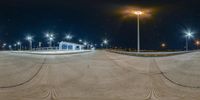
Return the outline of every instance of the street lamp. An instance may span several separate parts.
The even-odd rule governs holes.
[[[13,45],[15,50],[18,49],[16,48],[17,44],[15,44]]]
[[[79,39],[79,42],[82,43],[82,39]]]
[[[18,47],[19,45],[19,50],[21,50],[21,42],[19,40],[17,43]]]
[[[162,48],[165,48],[166,46],[165,42],[164,44],[163,42],[161,45]]]
[[[33,37],[32,36],[28,36],[27,35],[26,40],[28,40],[30,45],[30,50],[32,50],[32,41]]]
[[[83,44],[86,48],[87,50],[88,48],[88,44],[85,40],[85,42],[83,42]]]
[[[133,11],[134,14],[137,15],[137,51],[139,54],[140,50],[140,16],[144,13],[141,11]]]
[[[102,42],[107,45],[108,43],[108,39],[107,41],[106,39]]]
[[[197,47],[198,50],[200,43],[200,41],[199,40],[196,40],[195,43]]]
[[[70,41],[72,39],[72,35],[68,34],[67,34],[65,38],[66,38],[66,40]]]
[[[55,37],[54,38],[54,34],[50,33],[47,33],[46,36],[48,38],[49,42],[49,47],[52,47],[52,43]]]
[[[10,45],[8,46],[10,50],[12,50],[12,46]]]
[[[82,43],[86,46],[87,44],[87,42]]]
[[[8,44],[4,43],[3,44],[2,48],[6,48],[4,47]]]
[[[188,50],[188,40],[193,37],[193,35],[194,33],[189,30],[188,30],[184,32],[185,34],[186,39],[186,43],[185,46],[187,52]]]
[[[104,43],[107,49],[108,42],[107,38],[106,40],[105,38],[103,41],[103,45]]]

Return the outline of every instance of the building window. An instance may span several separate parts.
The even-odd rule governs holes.
[[[68,45],[68,50],[73,50],[73,45]]]

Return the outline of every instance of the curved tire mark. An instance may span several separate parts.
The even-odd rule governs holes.
[[[155,64],[155,65],[160,72],[161,75],[166,79],[172,83],[179,86],[189,88],[200,88],[200,86],[192,86],[186,85],[176,82],[173,80],[172,80],[163,73],[165,72],[162,72],[160,68],[159,68],[157,63],[155,59],[153,60]]]
[[[32,77],[25,81],[24,82],[13,85],[7,86],[0,86],[0,88],[11,88],[20,86],[25,84],[29,82],[35,78],[41,70],[42,69],[44,64],[45,64],[46,60],[46,57],[45,57],[40,67],[37,71]]]

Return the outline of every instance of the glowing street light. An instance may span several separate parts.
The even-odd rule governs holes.
[[[19,40],[17,43],[18,47],[19,45],[19,50],[21,50],[21,42]]]
[[[79,39],[79,42],[82,43],[82,39]]]
[[[17,44],[12,45],[14,46],[14,49],[16,49]]]
[[[86,42],[83,43],[86,47],[88,43]]]
[[[8,44],[4,43],[3,44],[2,48],[6,48],[4,47]]]
[[[72,39],[72,35],[68,34],[67,34],[65,38],[66,38],[66,40],[70,41]]]
[[[12,47],[12,46],[10,45],[8,46],[11,51]]]
[[[186,43],[185,48],[186,46],[186,51],[188,51],[188,46],[189,48],[188,44],[188,40],[193,37],[194,32],[190,31],[192,30],[186,30],[188,31],[184,31],[186,39]]]
[[[48,38],[49,42],[49,47],[52,47],[52,41],[53,43],[55,36],[54,38],[54,34],[50,33],[47,33],[46,36]]]
[[[198,39],[197,41],[196,39],[195,44],[197,46],[197,50],[200,45],[200,41]]]
[[[30,44],[30,50],[32,50],[32,41],[33,37],[32,36],[28,36],[27,35],[26,40],[28,40]]]
[[[165,48],[166,46],[165,42],[164,44],[163,42],[161,45],[162,48]]]
[[[103,45],[104,43],[107,49],[108,42],[107,38],[106,40],[105,38],[103,41]]]
[[[103,42],[106,46],[108,44],[108,40],[104,39],[106,40],[103,40]]]

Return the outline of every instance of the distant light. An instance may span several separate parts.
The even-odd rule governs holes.
[[[14,44],[14,46],[17,46],[17,44]]]
[[[79,38],[79,42],[82,42],[81,38],[80,40]]]
[[[6,48],[4,47],[8,44],[4,43],[3,44],[2,48]]]
[[[54,39],[55,38],[53,33],[48,32],[47,34],[46,32],[46,37],[50,40],[48,41],[53,41]]]
[[[197,39],[195,43],[198,47],[200,45],[200,41],[198,40]]]
[[[25,38],[29,41],[32,41],[33,37],[32,36],[28,36]]]
[[[103,41],[104,44],[108,44],[108,40],[106,39],[104,40]]]
[[[49,40],[52,41],[55,39],[53,37],[49,37]]]
[[[21,45],[21,42],[19,41],[18,40],[17,45]]]
[[[10,46],[9,44],[9,48],[12,48],[11,44]]]
[[[4,43],[3,46],[6,46],[6,43]]]
[[[87,42],[82,43],[86,46],[87,44]]]
[[[72,38],[73,37],[69,34],[67,34],[65,38],[68,40],[71,40]]]
[[[161,45],[162,48],[166,47],[166,45],[167,44],[163,43]]]
[[[103,46],[103,43],[99,44],[102,46]]]
[[[49,34],[46,34],[46,37],[49,37]]]

